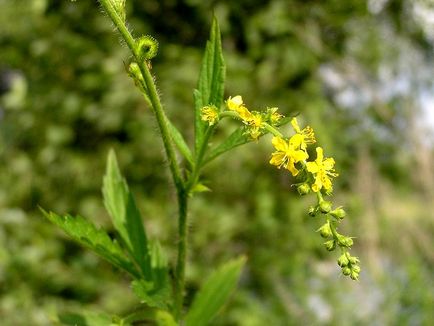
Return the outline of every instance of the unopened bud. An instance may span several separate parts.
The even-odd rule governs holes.
[[[309,193],[310,191],[310,186],[304,183],[300,185],[297,188],[298,193],[301,195],[305,195]]]
[[[354,271],[353,270],[350,274],[350,278],[357,281],[359,276],[359,273],[358,273]]]
[[[336,244],[335,240],[329,240],[324,243],[324,245],[326,249],[326,250],[331,251],[332,251],[336,248]]]
[[[360,266],[356,265],[351,267],[352,271],[358,274],[359,274],[361,270]]]
[[[339,235],[338,238],[339,245],[343,246],[344,247],[351,247],[353,245],[353,241],[350,237],[342,236],[344,235]]]
[[[351,269],[349,267],[346,267],[342,268],[342,271],[343,275],[347,276],[351,274]]]
[[[320,232],[321,237],[326,238],[330,238],[328,237],[332,236],[332,232],[329,221],[328,220],[325,224],[320,227],[317,231]]]
[[[311,206],[310,206],[308,210],[308,212],[309,216],[314,217],[316,216],[317,211],[315,207]]]
[[[321,201],[319,205],[320,209],[322,213],[326,213],[325,214],[330,212],[332,207],[332,203],[328,201]]]
[[[359,263],[360,263],[360,261],[357,257],[351,256],[348,258],[351,264],[355,265]]]
[[[341,207],[338,208],[330,212],[331,215],[337,218],[342,219],[346,216],[346,214],[345,210]]]
[[[348,265],[349,264],[349,260],[346,255],[347,254],[343,254],[338,258],[338,262],[337,260],[339,266],[344,267]]]

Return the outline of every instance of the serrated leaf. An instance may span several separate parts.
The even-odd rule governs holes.
[[[245,256],[228,262],[211,274],[197,294],[189,311],[187,314],[185,321],[186,326],[200,326],[207,325],[215,316],[226,302],[237,284],[241,271],[246,260]]]
[[[201,120],[201,109],[205,106],[210,105],[214,105],[219,109],[223,101],[226,68],[222,51],[220,29],[216,18],[214,16],[211,28],[210,38],[207,42],[198,82],[198,86],[196,90],[194,90],[195,114],[195,145],[196,153],[201,146],[203,141],[205,131],[208,126],[205,122]]]
[[[152,241],[149,246],[149,250],[151,258],[152,274],[152,283],[144,279],[136,280],[132,281],[132,288],[134,292],[141,301],[151,307],[154,307],[162,309],[167,309],[169,304],[171,303],[171,290],[168,277],[167,258],[162,252],[160,244],[156,241]]]
[[[103,194],[105,206],[111,217],[114,226],[121,238],[131,256],[141,269],[142,274],[146,279],[150,280],[152,276],[151,271],[151,263],[148,248],[147,239],[140,213],[136,205],[133,197],[124,178],[121,175],[117,162],[114,151],[110,150],[108,157],[106,173],[103,180]]]
[[[94,224],[80,216],[73,217],[69,215],[61,216],[51,212],[49,213],[42,210],[45,217],[60,228],[73,239],[85,247],[90,249],[115,266],[126,271],[135,277],[139,277],[141,275],[134,265],[126,256],[119,244],[111,239],[105,231],[97,228]]]
[[[172,123],[168,118],[167,120],[167,124],[169,128],[169,131],[173,140],[175,144],[178,149],[190,166],[194,165],[193,164],[193,161],[191,152],[184,138],[181,133]]]
[[[168,301],[170,297],[171,293],[168,287],[154,289],[153,283],[147,282],[142,279],[140,280],[134,280],[131,284],[133,291],[137,297],[141,300],[141,302],[151,307],[162,309],[168,309]]]

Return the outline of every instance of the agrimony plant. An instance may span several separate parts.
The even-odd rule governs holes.
[[[151,73],[151,61],[158,51],[158,42],[151,36],[133,37],[126,24],[125,0],[100,0],[100,4],[117,29],[133,56],[128,68],[128,72],[156,119],[177,196],[178,208],[178,237],[177,260],[171,268],[158,241],[148,239],[141,215],[126,182],[119,169],[115,154],[112,150],[108,156],[106,173],[103,180],[103,191],[104,203],[118,236],[114,241],[105,231],[96,227],[88,220],[79,216],[61,216],[52,212],[43,211],[45,216],[83,246],[89,248],[116,267],[128,273],[132,279],[132,289],[142,303],[142,308],[125,317],[98,315],[82,315],[89,325],[126,325],[141,321],[162,325],[181,325],[194,326],[207,325],[222,307],[235,287],[246,259],[242,257],[233,260],[216,269],[205,282],[189,308],[184,307],[185,270],[188,243],[187,234],[188,204],[194,194],[207,189],[201,182],[201,173],[206,165],[217,157],[241,145],[254,141],[269,133],[273,135],[272,142],[275,150],[271,155],[270,164],[286,170],[297,179],[297,190],[302,195],[316,193],[317,205],[309,209],[309,216],[323,216],[324,224],[317,230],[325,240],[325,248],[330,251],[340,248],[341,253],[337,261],[344,274],[357,281],[360,272],[359,259],[349,254],[353,239],[338,233],[337,227],[346,214],[342,207],[333,208],[332,202],[323,199],[332,193],[332,178],[337,176],[332,158],[324,158],[322,147],[316,147],[316,160],[310,159],[308,149],[316,143],[314,132],[309,126],[301,129],[296,118],[285,117],[274,107],[258,110],[249,110],[240,95],[224,99],[225,67],[218,23],[214,17],[206,47],[197,87],[194,91],[194,143],[191,149],[175,125],[166,115],[157,92],[155,81]],[[214,147],[209,144],[214,131],[226,119],[239,120],[239,126],[226,140]],[[290,136],[283,135],[278,128],[290,122],[295,132]],[[177,155],[181,155],[186,164],[181,164]],[[71,324],[77,321],[68,320]]]

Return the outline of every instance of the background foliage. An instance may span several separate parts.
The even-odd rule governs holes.
[[[326,151],[336,158],[339,175],[335,192],[336,200],[347,205],[349,216],[344,231],[357,237],[355,252],[361,256],[364,268],[358,284],[342,278],[334,260],[322,249],[320,237],[313,232],[320,226],[304,212],[308,204],[295,195],[290,178],[267,164],[271,150],[268,139],[245,146],[209,165],[206,183],[213,191],[199,196],[193,202],[190,231],[192,264],[188,269],[190,301],[203,277],[216,265],[242,253],[249,259],[238,291],[215,325],[312,324],[428,324],[433,318],[434,210],[433,132],[425,122],[433,121],[433,28],[428,15],[434,15],[433,3],[428,0],[400,1],[213,1],[131,1],[127,1],[129,22],[136,35],[151,34],[160,41],[160,53],[152,63],[164,104],[187,138],[192,139],[193,95],[213,10],[220,22],[228,74],[226,96],[242,94],[249,107],[277,106],[287,115],[298,113],[314,128]],[[109,224],[100,193],[108,149],[114,147],[122,169],[136,197],[151,236],[160,238],[170,257],[175,240],[175,206],[164,159],[151,115],[125,72],[123,62],[128,62],[127,50],[118,43],[108,19],[101,14],[95,1],[0,0],[0,241],[0,314],[5,325],[45,325],[55,322],[56,313],[85,310],[127,313],[138,303],[128,288],[128,282],[100,259],[73,243],[42,217],[37,205],[62,213],[80,214],[107,228]],[[223,137],[233,130],[231,125],[219,129],[217,137]]]

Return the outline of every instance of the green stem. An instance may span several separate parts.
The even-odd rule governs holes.
[[[195,161],[193,170],[186,184],[186,185],[185,189],[188,194],[197,182],[199,178],[200,172],[203,166],[203,160],[205,155],[209,140],[210,136],[211,136],[214,129],[214,126],[209,126],[205,132],[205,134],[202,142],[196,154],[195,155]]]
[[[188,192],[185,191],[185,186],[175,152],[173,141],[170,136],[167,119],[162,107],[156,88],[154,80],[147,65],[140,56],[139,50],[136,46],[135,41],[131,34],[126,27],[123,20],[118,14],[112,4],[107,0],[100,0],[103,7],[119,31],[125,42],[133,54],[134,58],[138,65],[142,74],[148,93],[148,98],[153,108],[162,137],[165,150],[168,159],[171,172],[177,192],[179,214],[178,247],[178,256],[175,274],[174,286],[175,288],[175,311],[176,317],[179,321],[182,311],[183,299],[183,295],[185,284],[185,272],[187,245],[187,214]]]
[[[188,193],[185,191],[183,191],[178,194],[179,211],[178,230],[178,252],[177,263],[175,271],[174,282],[174,309],[175,317],[178,321],[181,319],[182,313],[185,284],[185,272],[187,252],[187,236],[188,226],[187,222],[188,204]]]
[[[265,129],[269,132],[275,136],[282,138],[284,138],[283,134],[281,133],[275,128],[269,124],[264,122],[263,124],[262,124]]]
[[[174,147],[167,124],[167,118],[163,110],[156,88],[154,80],[150,72],[148,67],[144,61],[140,56],[139,50],[135,45],[135,41],[133,37],[126,27],[124,22],[118,14],[109,0],[100,0],[100,2],[120,33],[125,42],[133,54],[143,76],[147,90],[148,90],[149,99],[152,105],[162,137],[172,176],[178,193],[184,188],[182,176],[176,156]]]

